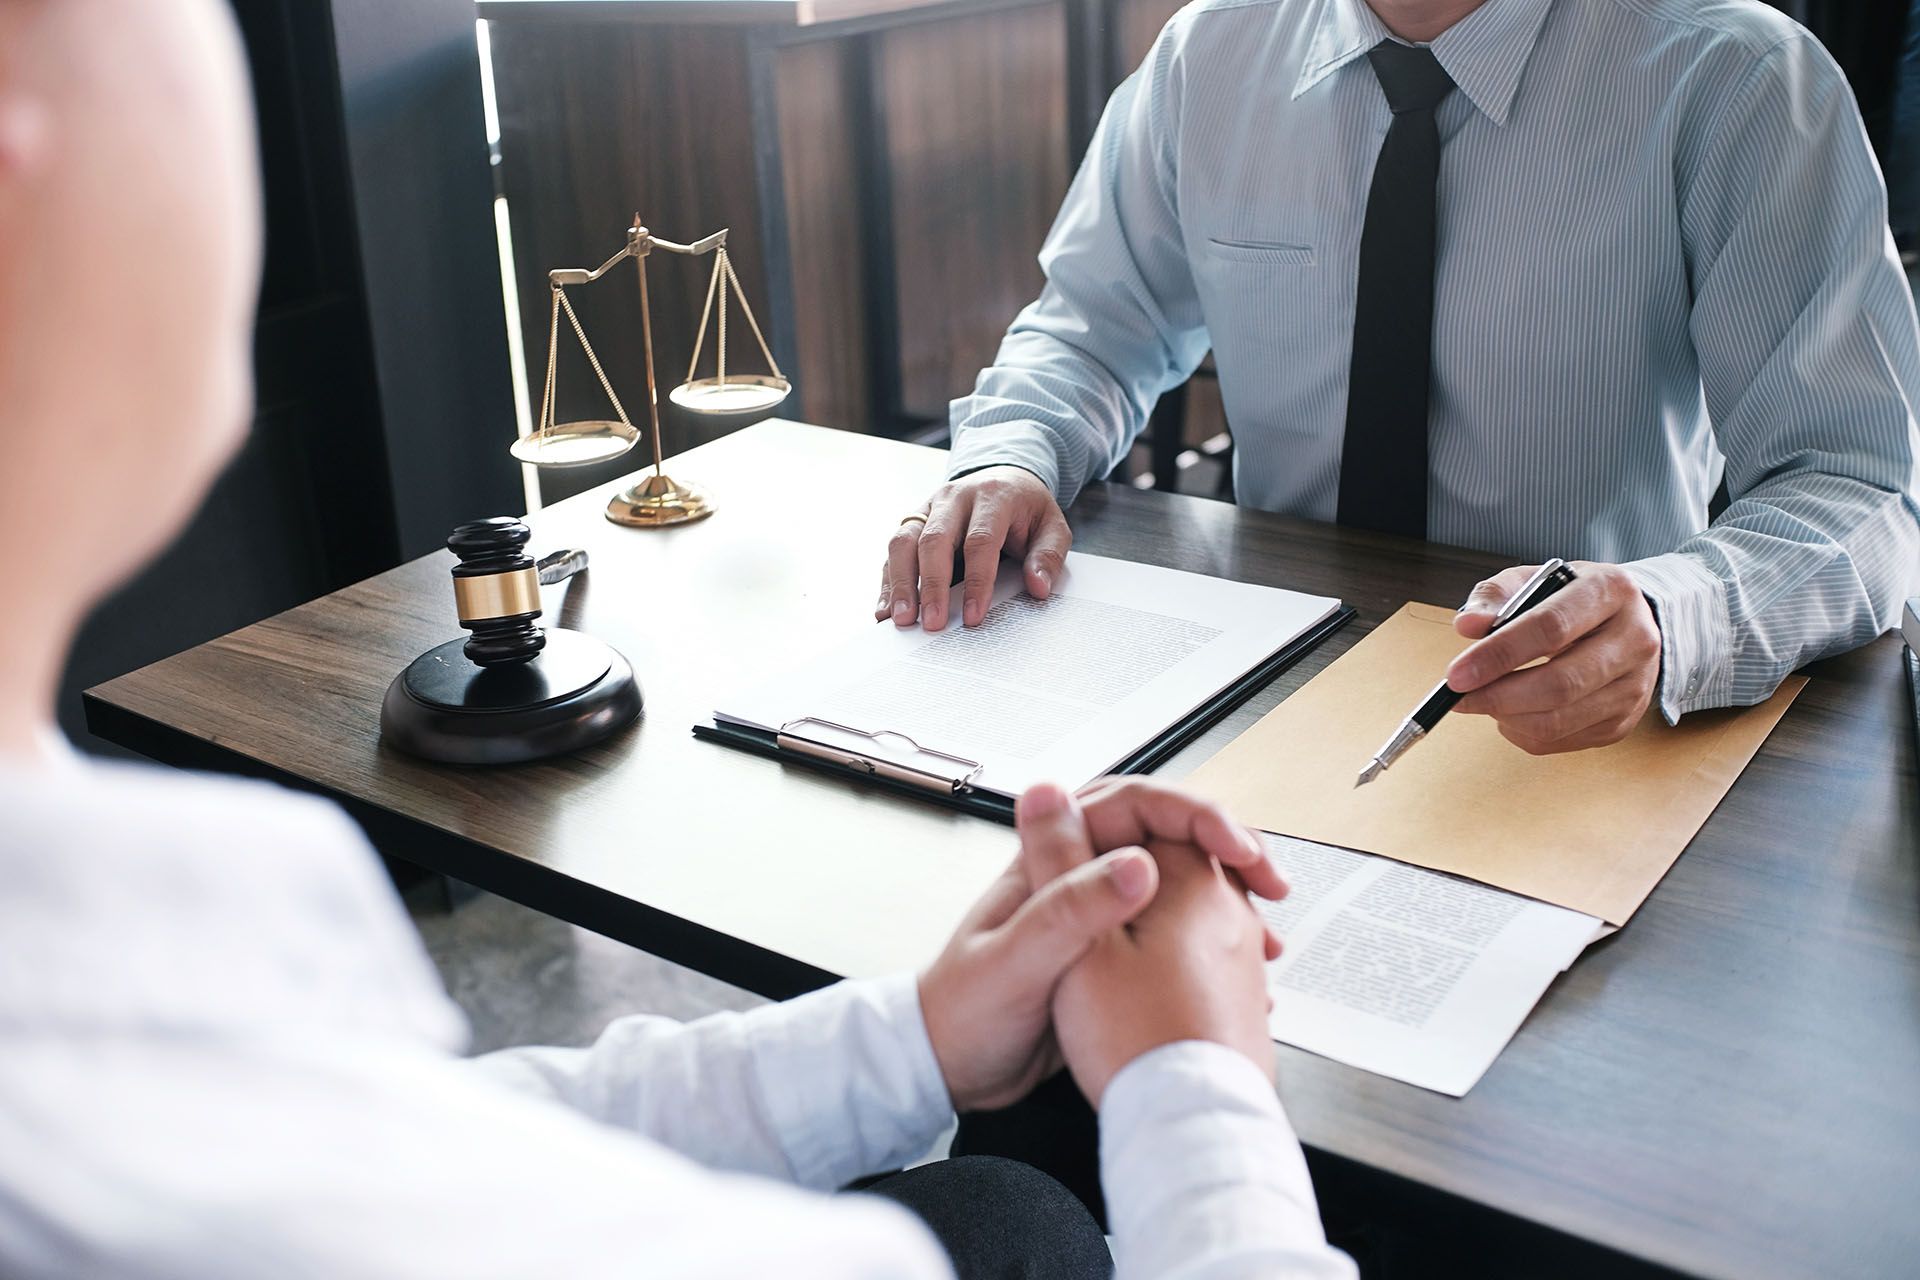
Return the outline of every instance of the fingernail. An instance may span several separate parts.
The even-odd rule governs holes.
[[[983,610],[978,601],[969,601],[964,607],[964,613],[965,625],[971,627],[979,624],[983,616]]]
[[[877,599],[876,604],[876,615],[886,615],[889,611],[889,599],[887,594],[883,592]]]
[[[929,630],[938,631],[944,624],[946,619],[945,606],[937,604],[929,604],[924,607],[922,620],[925,627]]]
[[[907,599],[903,598],[894,603],[892,613],[893,619],[896,623],[904,625],[912,619],[912,605]]]
[[[1150,880],[1149,855],[1142,850],[1130,850],[1114,855],[1108,862],[1108,872],[1111,882],[1122,897],[1128,900],[1137,899],[1146,892]]]
[[[1044,589],[1050,592],[1054,584],[1053,576],[1047,568],[1036,562],[1032,567],[1031,571]]]
[[[1264,854],[1264,847],[1262,842],[1254,832],[1246,828],[1239,828],[1241,842],[1248,852],[1255,854]]]
[[[1053,783],[1039,783],[1030,788],[1021,799],[1021,808],[1025,815],[1031,818],[1046,818],[1054,816],[1066,808],[1068,797],[1063,787]]]

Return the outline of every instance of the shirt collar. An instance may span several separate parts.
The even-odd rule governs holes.
[[[1430,45],[1437,59],[1470,101],[1495,124],[1504,126],[1523,71],[1553,0],[1490,0],[1443,34]],[[1322,0],[1320,14],[1292,96],[1297,98],[1392,35],[1364,0]]]

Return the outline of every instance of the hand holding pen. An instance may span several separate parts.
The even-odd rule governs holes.
[[[1466,694],[1453,713],[1491,716],[1505,739],[1531,754],[1545,755],[1608,745],[1625,737],[1642,721],[1663,679],[1679,699],[1705,693],[1710,674],[1700,668],[1663,669],[1661,626],[1635,573],[1619,565],[1578,561],[1571,564],[1577,578],[1547,601],[1489,635],[1497,611],[1534,574],[1532,568],[1510,569],[1477,586],[1454,621],[1457,632],[1475,642],[1457,657],[1446,672],[1450,686]]]
[[[1452,687],[1444,678],[1420,705],[1400,725],[1356,777],[1355,787],[1363,786],[1375,780],[1409,749],[1428,734],[1467,694]],[[1524,583],[1506,599],[1488,629],[1490,634],[1544,601],[1575,580],[1575,573],[1563,560],[1553,559],[1543,565]]]

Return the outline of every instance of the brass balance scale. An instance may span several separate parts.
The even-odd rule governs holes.
[[[636,215],[625,246],[597,269],[558,269],[548,273],[552,297],[547,368],[538,427],[511,447],[514,458],[538,468],[575,467],[608,461],[632,450],[639,437],[592,346],[566,293],[567,286],[593,284],[626,259],[637,263],[650,431],[654,458],[652,474],[611,499],[605,513],[614,523],[641,528],[666,527],[703,519],[715,510],[713,497],[696,485],[676,481],[664,473],[646,266],[653,249],[689,256],[714,255],[714,266],[686,379],[670,391],[669,398],[687,412],[715,416],[735,416],[767,410],[781,403],[791,391],[790,381],[781,373],[730,263],[725,229],[687,245],[655,237]],[[557,358],[563,312],[615,412],[616,420],[555,421]],[[728,295],[735,297],[770,371],[762,375],[728,371]],[[710,319],[716,322],[715,374],[703,378],[698,372]]]

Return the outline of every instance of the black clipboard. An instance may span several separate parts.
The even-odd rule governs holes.
[[[696,738],[802,766],[882,790],[1011,825],[1014,820],[1014,799],[956,784],[952,791],[936,791],[874,772],[873,767],[845,763],[782,747],[779,734],[727,723],[695,723],[692,732]],[[1356,616],[1354,609],[1342,603],[1334,612],[1241,676],[1171,728],[1112,769],[1113,774],[1149,773],[1227,716]]]

